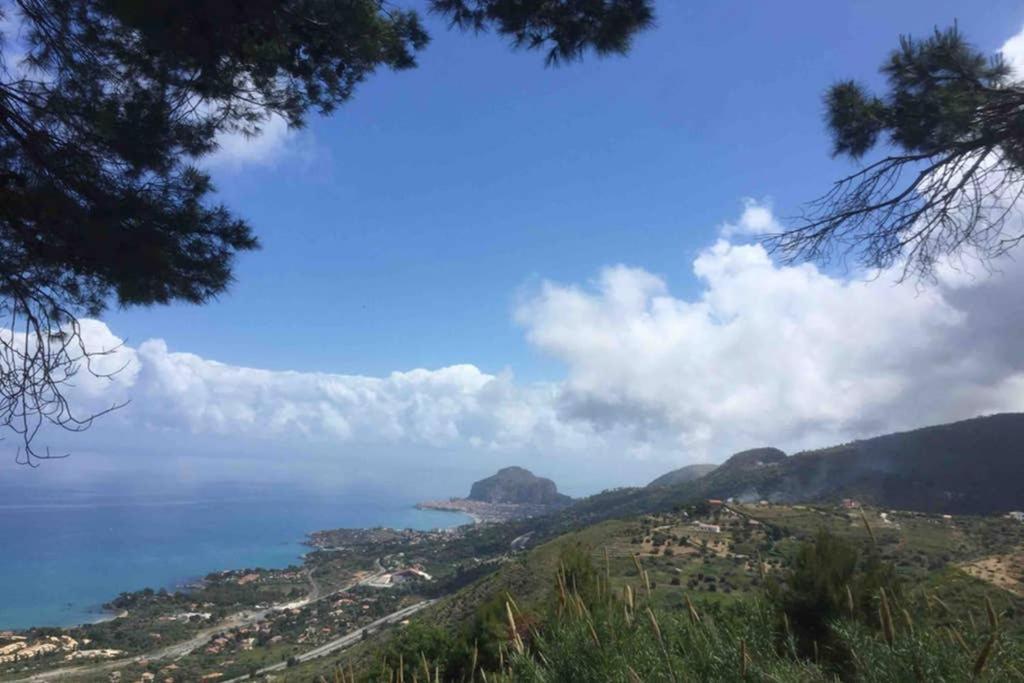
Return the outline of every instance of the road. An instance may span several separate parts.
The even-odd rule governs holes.
[[[297,656],[298,662],[306,662],[346,648],[360,640],[365,629],[375,630],[383,626],[396,623],[433,604],[437,600],[425,600],[387,615],[361,628],[315,648]],[[287,667],[287,662],[281,662],[258,670],[257,674],[261,675],[283,670]],[[224,683],[237,683],[241,681],[250,680],[250,676],[246,675],[229,680]]]
[[[203,629],[187,640],[172,644],[154,651],[136,655],[130,658],[117,659],[99,663],[59,668],[34,674],[26,678],[16,679],[11,683],[41,683],[60,680],[65,677],[88,673],[97,673],[113,670],[123,666],[129,661],[149,661],[167,659],[177,659],[186,655],[195,649],[207,643],[212,636],[218,633],[235,628],[253,624],[261,620],[270,612],[300,607],[348,590],[360,584],[378,577],[386,570],[377,562],[378,571],[326,594],[321,594],[321,589],[308,570],[306,576],[310,586],[310,593],[306,598],[291,603],[275,605],[261,610],[247,610],[232,615],[215,625]]]

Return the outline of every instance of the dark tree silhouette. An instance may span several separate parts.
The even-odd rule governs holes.
[[[826,93],[827,123],[834,142],[833,154],[859,160],[876,147],[884,147],[884,155],[836,182],[828,193],[811,204],[786,232],[768,238],[769,247],[789,260],[828,260],[852,256],[868,268],[901,267],[901,276],[929,277],[940,259],[974,257],[987,264],[1021,242],[1024,231],[1013,213],[1024,187],[1024,86],[1012,79],[1012,71],[999,54],[990,58],[973,48],[954,27],[920,41],[905,37],[881,69],[889,86],[884,96],[873,95],[855,81],[840,81]]]
[[[453,26],[479,31],[494,26],[499,33],[509,36],[515,46],[531,49],[547,49],[547,62],[551,64],[579,59],[590,48],[600,55],[627,53],[634,34],[653,25],[654,15],[650,0],[503,0],[432,0],[432,8],[450,19]]]
[[[78,371],[93,372],[95,355],[111,351],[85,348],[77,317],[99,315],[111,302],[124,306],[208,301],[228,288],[236,255],[259,246],[250,226],[212,198],[214,186],[195,161],[216,150],[218,134],[256,135],[272,115],[283,117],[291,126],[301,126],[310,110],[326,114],[351,98],[357,85],[378,69],[409,69],[429,39],[416,12],[375,0],[0,0],[8,35],[0,35],[0,423],[23,441],[19,458],[29,463],[49,455],[32,447],[33,438],[44,423],[75,429],[87,428],[94,416],[76,417],[65,398],[64,388]],[[430,7],[459,27],[498,31],[520,46],[549,49],[549,62],[578,58],[590,49],[600,54],[625,51],[633,34],[652,23],[648,0],[434,0]]]

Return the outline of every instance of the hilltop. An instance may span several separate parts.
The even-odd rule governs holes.
[[[711,498],[782,503],[836,503],[847,497],[878,507],[952,514],[988,514],[1024,509],[1024,414],[1016,413],[983,417],[880,436],[788,456],[777,448],[758,448],[737,453],[709,473],[680,483],[660,485],[661,476],[646,487],[610,489],[576,501],[558,514],[539,522],[551,534],[610,519],[669,510],[676,506]]]
[[[649,483],[646,487],[666,487],[686,483],[701,478],[714,470],[719,466],[712,464],[692,464],[669,472],[658,477]]]
[[[964,514],[991,514],[1024,508],[1024,414],[1016,413],[982,417],[869,438],[835,446],[801,452],[790,456],[775,448],[758,448],[737,453],[706,475],[680,483],[655,486],[656,478],[649,487],[611,490],[578,501],[565,512],[579,522],[592,523],[604,519],[671,509],[673,505],[709,498],[734,499],[747,502],[765,500],[777,503],[835,503],[846,497],[881,507],[937,513]]]
[[[453,497],[447,500],[418,503],[417,508],[461,512],[469,515],[477,522],[501,522],[516,519],[540,516],[563,509],[572,502],[572,498],[558,492],[556,484],[550,479],[538,477],[528,470],[515,466],[501,468],[496,474],[472,483],[468,498]]]
[[[560,505],[570,502],[571,497],[558,493],[556,484],[550,479],[538,477],[528,470],[515,466],[501,468],[496,474],[476,482],[472,486],[468,499],[481,502],[505,504]]]
[[[1024,500],[1024,414],[1000,414],[876,437],[822,449],[803,452],[788,457],[775,449],[761,449],[738,454],[707,476],[690,484],[694,494],[751,501],[763,499],[779,502],[834,502],[841,498],[855,498],[874,505],[927,512],[986,514],[1020,508]]]

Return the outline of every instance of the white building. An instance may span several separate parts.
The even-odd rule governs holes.
[[[412,580],[419,580],[432,581],[432,576],[418,568],[410,567],[394,573],[390,575],[390,583],[397,584]]]

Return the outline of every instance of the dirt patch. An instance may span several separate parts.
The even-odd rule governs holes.
[[[1024,549],[1009,554],[988,556],[975,561],[959,565],[962,570],[974,577],[978,578],[1020,597],[1024,597]]]

